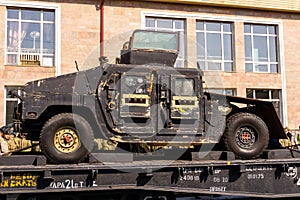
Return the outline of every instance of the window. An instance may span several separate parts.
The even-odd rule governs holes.
[[[126,76],[125,77],[125,87],[123,91],[123,93],[128,94],[146,94],[150,92],[147,90],[146,80],[147,80],[145,76],[138,76],[128,75]]]
[[[278,38],[277,33],[277,25],[247,24],[244,25],[245,60],[246,68],[246,72],[264,72],[277,73],[279,72],[278,67],[278,51],[277,42]]]
[[[215,88],[211,89],[207,89],[207,92],[220,94],[227,95],[236,96],[236,89],[228,89],[230,88],[222,89]]]
[[[13,96],[13,92],[15,94],[21,95],[21,91],[22,87],[20,86],[6,86],[5,89],[5,112],[6,110],[5,124],[12,123],[14,118],[14,111],[18,103],[20,103],[18,98],[14,95]]]
[[[262,99],[272,101],[276,111],[278,115],[279,117],[280,115],[280,109],[281,105],[280,100],[280,90],[276,90],[262,89],[248,89],[246,90],[247,96],[247,98]]]
[[[197,21],[196,24],[197,53],[197,61],[201,69],[206,70],[216,70],[229,71],[227,72],[233,71],[233,58],[232,51],[233,53],[232,36],[232,23],[223,22],[203,21]]]
[[[27,65],[50,66],[54,66],[55,44],[55,14],[53,10],[37,10],[33,9],[13,8],[7,8],[7,28],[6,51],[6,65]]]
[[[185,53],[185,21],[181,19],[158,18],[151,17],[146,17],[146,28],[158,30],[174,31],[178,31],[180,35],[179,54],[175,64],[175,67],[184,67]]]
[[[195,96],[194,85],[194,79],[188,78],[176,78],[175,81],[175,90],[174,92],[176,96]]]

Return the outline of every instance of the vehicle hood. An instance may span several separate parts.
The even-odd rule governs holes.
[[[70,93],[74,94],[78,93],[80,94],[89,93],[96,90],[101,74],[102,69],[99,67],[87,70],[68,74],[58,76],[42,79],[37,80],[26,83],[24,90],[25,94],[35,93],[33,94],[42,93],[52,93],[56,94],[61,93]]]

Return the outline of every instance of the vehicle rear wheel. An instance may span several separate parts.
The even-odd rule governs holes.
[[[227,121],[226,128],[224,134],[224,143],[228,150],[232,151],[235,155],[243,159],[250,159],[259,157],[266,149],[268,145],[269,141],[269,132],[267,127],[263,120],[259,117],[251,113],[237,113],[228,118]]]
[[[94,138],[92,129],[89,123],[82,117],[76,114],[68,113],[63,113],[54,116],[47,121],[43,128],[41,132],[40,139],[40,146],[42,151],[51,162],[56,163],[77,163],[82,161],[86,158],[88,154],[92,149],[94,144],[93,139]]]

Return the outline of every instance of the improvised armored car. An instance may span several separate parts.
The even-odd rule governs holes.
[[[26,84],[20,97],[21,101],[16,110],[16,128],[27,133],[28,139],[38,141],[42,151],[51,162],[58,163],[75,163],[83,161],[93,148],[93,138],[102,138],[118,143],[121,148],[123,144],[145,145],[149,147],[158,146],[192,146],[196,147],[205,144],[216,144],[222,141],[224,147],[233,152],[237,156],[244,159],[256,158],[264,152],[272,139],[286,138],[283,129],[271,102],[245,98],[215,94],[204,92],[202,78],[204,73],[198,68],[173,68],[178,55],[179,45],[179,36],[177,32],[164,32],[145,30],[135,30],[129,42],[125,43],[120,57],[115,64],[102,63],[100,66],[87,70],[45,79],[33,81]]]

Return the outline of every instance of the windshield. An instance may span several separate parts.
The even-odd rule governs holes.
[[[132,49],[148,49],[161,50],[174,51],[178,51],[178,33],[176,32],[164,32],[144,31],[136,31],[133,38]]]

